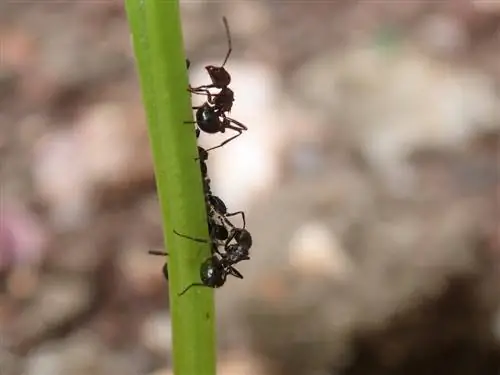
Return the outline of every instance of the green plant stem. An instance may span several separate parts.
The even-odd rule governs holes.
[[[191,100],[187,89],[188,83],[178,0],[126,0],[126,6],[146,113],[151,144],[159,199],[164,223],[164,233],[168,251],[170,302],[172,318],[174,371],[176,375],[215,375],[216,359],[213,289],[196,287],[179,298],[178,293],[191,283],[200,281],[199,271],[201,263],[211,254],[209,244],[198,243],[175,235],[172,230],[195,237],[208,239],[204,198],[199,163],[194,160],[198,156],[193,126],[183,122],[192,120]]]

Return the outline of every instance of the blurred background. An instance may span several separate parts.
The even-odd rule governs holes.
[[[228,16],[235,50],[228,64],[236,99],[231,116],[250,127],[242,137],[210,155],[209,167],[215,193],[223,198],[231,210],[245,210],[253,238],[252,259],[241,266],[245,280],[231,279],[217,294],[220,375],[347,375],[500,374],[500,2],[459,0],[424,1],[182,1],[183,28],[192,84],[208,83],[204,65],[221,63],[227,48],[221,17]],[[161,274],[162,258],[147,256],[147,249],[163,247],[162,232],[147,132],[122,0],[20,2],[0,1],[0,375],[171,374],[168,287]],[[203,145],[216,145],[221,138],[205,135]]]

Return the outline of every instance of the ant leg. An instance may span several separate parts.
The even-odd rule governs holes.
[[[228,273],[237,278],[242,279],[243,279],[243,275],[235,268],[232,266],[228,266],[227,269]]]
[[[210,93],[211,92],[207,89],[199,88],[193,88],[189,87],[188,90],[191,93],[199,95],[206,95],[208,103],[213,104],[213,98],[214,94]],[[201,107],[194,108],[193,106],[193,109],[197,109]]]
[[[241,229],[245,229],[246,227],[246,222],[245,215],[243,211],[236,211],[238,212],[228,213],[224,216],[228,217],[235,216],[239,214],[241,215],[243,223],[243,228]]]
[[[238,137],[242,134],[242,131],[238,129],[235,129],[231,127],[230,129],[234,130],[238,132],[238,134],[227,139],[217,146],[210,148],[206,150],[207,152],[221,147],[225,145],[231,141]]]
[[[217,87],[213,84],[208,84],[210,85],[203,85],[196,87],[192,87],[191,90],[198,91],[200,91],[206,89],[215,88]]]
[[[228,247],[230,242],[235,238],[237,232],[236,230],[232,230],[225,242],[224,247],[226,250],[227,252],[227,247]]]
[[[180,233],[175,230],[173,230],[174,234],[178,235],[178,236],[192,240],[196,242],[205,243],[207,243],[210,242],[204,239],[197,238],[185,235]]]
[[[229,122],[235,125],[234,127],[230,126],[226,126],[234,130],[243,130],[245,131],[249,129],[245,126],[245,125],[238,121],[234,119],[230,118],[226,116],[224,116]]]
[[[232,228],[235,228],[235,225],[228,219],[226,218],[228,217],[222,216],[222,218],[226,224]]]
[[[168,253],[163,251],[151,250],[150,251],[149,249],[148,254],[153,255],[157,255],[168,256]]]
[[[187,287],[180,293],[178,293],[178,296],[182,296],[183,295],[192,287],[198,286],[203,287],[208,287],[207,285],[200,283],[193,283],[191,284]]]

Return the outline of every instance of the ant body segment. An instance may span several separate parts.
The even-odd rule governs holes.
[[[229,87],[224,87],[216,94],[211,93],[206,89],[194,88],[190,88],[187,90],[194,94],[201,95],[207,95],[207,103],[211,104],[215,109],[216,111],[224,113],[227,112],[231,112],[234,100],[235,100],[234,93]]]
[[[217,146],[206,149],[207,152],[221,147],[233,140],[239,136],[248,129],[245,125],[238,121],[229,117],[228,117],[214,106],[211,106],[207,101],[204,104],[198,107],[192,107],[197,110],[195,116],[197,121],[187,121],[184,123],[196,124],[201,131],[211,134],[219,133],[224,133],[227,128],[239,133],[227,139]]]

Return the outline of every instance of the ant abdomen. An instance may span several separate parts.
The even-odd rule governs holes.
[[[197,109],[196,114],[196,122],[199,128],[203,131],[207,133],[212,134],[220,132],[223,132],[224,129],[221,129],[221,126],[218,114],[208,105],[206,104]]]
[[[227,277],[227,273],[224,268],[220,263],[215,257],[211,257],[204,261],[200,269],[200,279],[204,285],[213,288],[218,288],[224,285]]]

